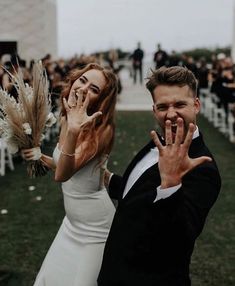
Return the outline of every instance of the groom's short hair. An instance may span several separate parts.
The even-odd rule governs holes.
[[[146,87],[150,92],[153,96],[153,92],[156,87],[160,85],[168,85],[172,86],[174,85],[182,87],[188,85],[192,92],[195,97],[197,94],[197,87],[198,85],[197,80],[193,73],[187,68],[185,67],[178,66],[166,67],[164,66],[156,70],[152,70],[151,69],[152,73],[147,79]]]

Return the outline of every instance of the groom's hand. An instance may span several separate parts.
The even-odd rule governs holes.
[[[167,145],[163,146],[158,137],[155,131],[151,131],[151,135],[154,142],[159,150],[159,160],[158,165],[160,173],[161,179],[161,188],[167,188],[175,186],[181,183],[184,175],[191,170],[203,162],[213,160],[209,157],[203,156],[198,158],[192,159],[188,156],[188,152],[192,139],[195,128],[195,125],[192,123],[189,124],[188,131],[184,139],[185,132],[183,119],[178,117],[177,122],[177,128],[175,138],[171,128],[171,121],[167,119],[165,126],[165,141]]]

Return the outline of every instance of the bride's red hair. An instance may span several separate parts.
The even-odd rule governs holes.
[[[90,159],[96,157],[101,158],[105,154],[110,154],[114,141],[114,133],[115,129],[114,118],[114,114],[116,101],[118,88],[118,82],[117,77],[110,69],[104,68],[99,65],[95,63],[90,63],[82,69],[77,69],[72,71],[67,78],[67,82],[61,93],[61,116],[66,116],[66,111],[64,107],[62,99],[64,98],[68,99],[71,87],[76,80],[89,70],[94,69],[98,70],[102,72],[106,80],[105,86],[96,102],[90,107],[89,105],[88,114],[92,114],[98,111],[102,111],[102,115],[95,120],[89,126],[85,127],[81,130],[77,139],[77,146],[81,145],[82,142],[87,142],[82,152],[84,154],[78,159],[81,160],[81,165],[85,164],[87,160],[87,153]]]

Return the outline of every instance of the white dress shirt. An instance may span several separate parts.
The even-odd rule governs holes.
[[[131,172],[128,178],[123,194],[123,198],[124,198],[134,184],[146,170],[158,162],[159,158],[159,152],[157,147],[151,149],[150,150],[136,165]],[[161,186],[158,186],[156,192],[156,197],[154,201],[155,202],[161,199],[164,199],[170,196],[178,190],[181,186],[181,184],[168,188],[162,189]],[[194,139],[199,136],[199,131],[197,126],[195,132],[194,130],[193,139]]]

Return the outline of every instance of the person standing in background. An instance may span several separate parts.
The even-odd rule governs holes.
[[[139,81],[141,85],[143,82],[143,76],[142,63],[144,56],[144,52],[141,48],[141,44],[142,43],[138,42],[137,46],[137,50],[136,48],[133,53],[130,57],[132,59],[133,73],[133,81],[135,85],[137,81],[137,74],[139,74]]]
[[[158,44],[157,46],[157,50],[154,55],[154,59],[153,60],[155,64],[155,69],[157,69],[163,66],[167,66],[168,64],[168,55],[165,51],[161,49],[161,44]]]

